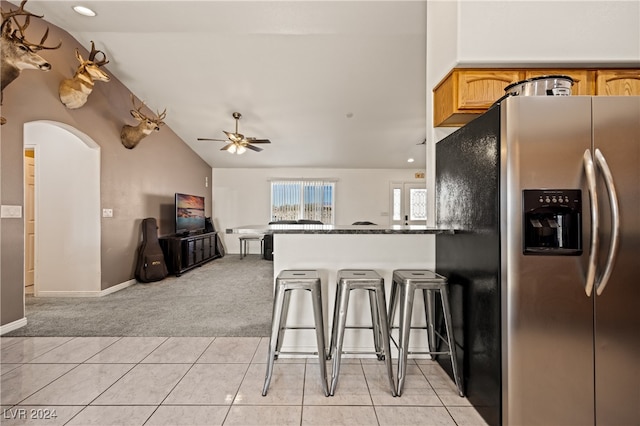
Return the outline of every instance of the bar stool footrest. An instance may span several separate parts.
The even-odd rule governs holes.
[[[315,329],[315,327],[313,326],[288,326],[286,327],[281,327],[280,330],[308,330]]]
[[[448,342],[446,338],[436,331],[434,331],[434,335],[439,338],[442,342],[448,346]],[[398,348],[399,346],[394,337],[390,335],[390,341]],[[414,328],[422,329],[426,329],[423,327],[416,327]],[[442,352],[445,353],[449,353],[447,352]],[[410,327],[413,329],[414,327]],[[407,352],[408,354],[411,352]],[[433,353],[436,354],[436,352]]]
[[[345,326],[344,329],[359,329],[372,330],[375,329],[371,326]]]
[[[296,351],[295,351],[280,351],[275,354],[277,358],[280,355],[284,354],[285,355],[293,355],[291,354],[300,355],[319,355],[319,353],[317,352]]]

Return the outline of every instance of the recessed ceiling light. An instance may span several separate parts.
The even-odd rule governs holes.
[[[412,158],[410,158],[406,161],[409,163],[415,162],[414,161],[414,159]]]
[[[96,12],[89,8],[84,6],[82,6],[76,5],[78,6],[73,6],[73,10],[77,13],[82,15],[92,17],[96,16]]]

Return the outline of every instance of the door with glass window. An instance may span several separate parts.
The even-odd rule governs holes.
[[[427,195],[426,184],[423,180],[422,182],[392,182],[390,195],[391,205],[391,225],[426,225],[427,215]]]

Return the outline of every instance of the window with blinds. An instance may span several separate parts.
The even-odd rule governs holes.
[[[271,221],[290,220],[298,220],[303,219],[320,221],[324,224],[334,224],[334,204],[335,200],[334,196],[335,182],[324,180],[304,180],[275,180],[271,182]]]

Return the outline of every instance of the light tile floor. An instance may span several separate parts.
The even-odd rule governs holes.
[[[276,361],[268,396],[261,395],[266,367],[268,338],[202,337],[2,337],[0,341],[0,400],[2,406],[1,425],[8,425],[265,425],[485,425],[484,421],[466,399],[458,396],[454,384],[435,361],[411,359],[403,396],[394,398],[390,394],[383,364],[374,358],[344,358],[335,397],[325,397],[321,388],[317,358],[283,358]]]

